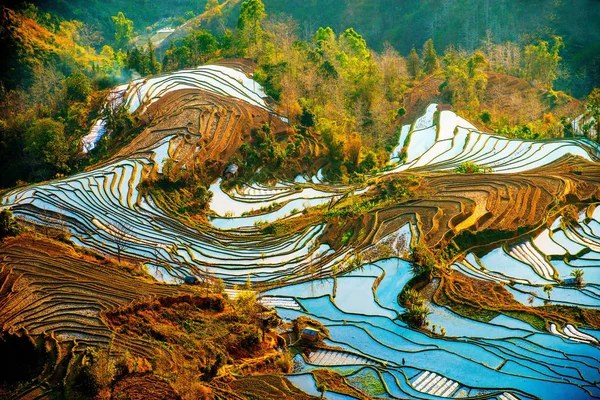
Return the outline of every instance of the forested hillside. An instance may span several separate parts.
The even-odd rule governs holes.
[[[587,94],[600,80],[600,2],[592,0],[532,0],[447,0],[403,1],[387,0],[365,1],[343,0],[266,0],[265,5],[273,13],[289,14],[301,23],[305,32],[310,32],[321,26],[327,25],[339,30],[352,26],[378,49],[387,41],[403,54],[408,54],[412,46],[420,47],[429,38],[433,39],[439,52],[451,44],[469,51],[479,47],[483,43],[501,43],[510,42],[526,45],[538,39],[549,40],[554,34],[563,37],[565,44],[565,66],[557,85],[557,89],[566,89],[576,97]],[[317,5],[322,12],[317,13],[313,11]]]
[[[513,400],[600,398],[600,106],[598,1],[390,0],[165,0],[47,0],[37,4],[14,1],[0,11],[0,399],[167,400],[450,398]]]
[[[471,51],[483,45],[513,43],[523,46],[541,40],[551,41],[554,35],[562,36],[565,44],[564,63],[556,87],[579,98],[587,94],[600,80],[600,2],[593,0],[516,0],[443,0],[407,1],[385,0],[265,0],[264,4],[270,15],[289,15],[298,22],[300,37],[306,39],[320,27],[330,26],[338,33],[350,27],[361,33],[374,49],[379,50],[388,42],[403,55],[407,55],[412,47],[421,47],[427,39],[433,38],[437,52],[442,52],[450,45]],[[111,11],[118,8],[134,22],[136,32],[143,34],[148,27],[162,20],[163,24],[175,27],[205,11],[206,0],[176,0],[156,2],[147,0],[138,0],[116,4],[116,2],[44,0],[38,3],[42,9],[51,11],[65,18],[82,20],[101,32],[105,39],[112,40]],[[229,28],[235,27],[241,1],[229,1],[231,7],[225,9],[224,21]],[[510,51],[510,45],[498,51]],[[224,3],[220,0],[209,3]]]
[[[595,21],[585,25],[591,34],[583,34],[564,22],[563,3],[557,2],[540,8],[541,14],[518,2],[481,3],[472,14],[458,11],[472,9],[462,2],[408,4],[392,2],[357,2],[301,3],[285,8],[283,2],[242,8],[237,0],[157,3],[128,2],[121,8],[101,3],[45,1],[39,7],[26,3],[2,11],[3,38],[0,50],[5,67],[1,68],[0,147],[2,174],[0,186],[9,187],[20,181],[39,181],[75,171],[114,152],[147,124],[123,109],[107,110],[98,106],[108,88],[135,78],[188,68],[225,58],[246,58],[258,63],[253,76],[276,102],[279,112],[289,119],[297,134],[313,136],[318,145],[311,156],[325,156],[329,178],[356,180],[374,168],[384,168],[397,141],[404,116],[411,119],[432,101],[447,103],[486,128],[511,137],[528,138],[553,138],[571,135],[571,119],[584,112],[584,104],[568,95],[578,93],[582,98],[590,92],[596,77],[595,53],[582,54],[581,42],[598,34]],[[247,174],[270,164],[279,174],[292,149],[268,140],[268,149],[243,147],[236,159],[245,165]],[[94,121],[106,111],[111,111],[109,130],[116,132],[109,141],[106,137],[88,159],[80,158],[80,137],[92,128]],[[597,7],[590,6],[585,18],[593,16]],[[503,14],[512,28],[498,22]],[[527,23],[518,22],[531,15]],[[318,9],[323,13],[307,12]]]

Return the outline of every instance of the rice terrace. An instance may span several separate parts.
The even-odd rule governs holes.
[[[27,2],[12,0],[0,7],[0,366],[0,399],[424,399],[457,398],[512,400],[600,398],[600,3],[593,1],[361,1],[204,0],[97,2],[78,0]]]

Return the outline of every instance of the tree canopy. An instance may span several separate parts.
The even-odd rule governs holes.
[[[119,12],[116,16],[111,17],[115,29],[114,33],[117,47],[121,48],[128,44],[132,37],[134,26],[132,20],[126,18],[123,12]]]

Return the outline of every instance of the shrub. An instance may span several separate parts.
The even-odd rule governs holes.
[[[0,239],[1,239],[7,236],[12,236],[16,235],[20,232],[20,228],[14,220],[12,213],[9,209],[5,209],[0,212]]]
[[[290,354],[286,352],[286,353],[282,354],[277,358],[276,363],[277,367],[284,373],[290,373],[292,370],[293,363]]]
[[[492,119],[492,115],[491,114],[488,110],[484,110],[478,115],[480,120],[485,124],[486,124],[490,123]]]
[[[484,167],[477,164],[471,161],[465,161],[460,164],[455,168],[455,172],[458,173],[470,174],[475,173],[481,173],[492,172],[492,168],[490,167]]]
[[[423,305],[419,306],[414,306],[408,309],[407,313],[405,315],[406,321],[411,325],[417,327],[422,327],[426,325],[427,321],[427,317],[430,313],[428,307]]]
[[[402,295],[402,301],[405,307],[408,308],[412,308],[416,307],[421,306],[425,303],[420,293],[415,290],[411,288],[404,291]]]
[[[413,274],[416,276],[423,274],[430,273],[437,267],[438,263],[436,258],[434,254],[423,242],[419,242],[418,245],[412,248],[412,259],[413,263],[411,267]]]
[[[406,110],[404,106],[400,107],[397,111],[397,117],[401,117],[405,115],[406,114]]]
[[[342,244],[347,244],[351,238],[353,234],[353,231],[351,230],[349,231],[347,231],[343,236],[341,240]]]

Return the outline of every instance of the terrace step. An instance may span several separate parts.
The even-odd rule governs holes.
[[[319,349],[319,350],[312,352],[308,358],[308,363],[315,365],[325,365],[329,366],[336,365],[378,365],[377,362],[361,356],[351,353],[342,351],[323,349]]]
[[[424,371],[414,379],[411,384],[414,389],[424,393],[441,397],[449,397],[460,387],[459,383],[436,373],[429,371]]]
[[[297,301],[293,297],[289,297],[262,296],[258,301],[259,303],[268,308],[272,308],[279,307],[288,308],[297,310],[301,310],[301,308]]]
[[[498,399],[501,400],[520,400],[519,398],[511,394],[511,393],[506,392],[498,396]]]

